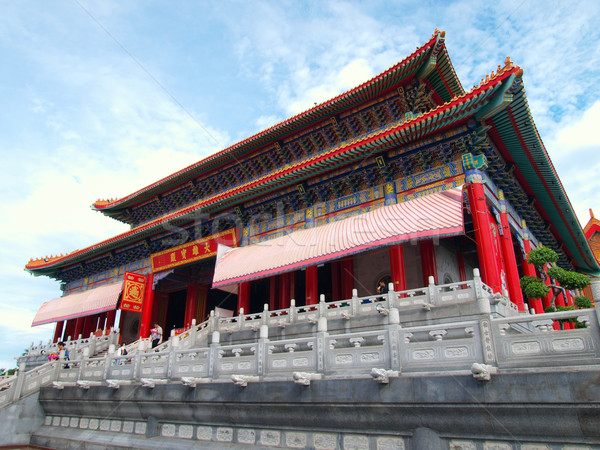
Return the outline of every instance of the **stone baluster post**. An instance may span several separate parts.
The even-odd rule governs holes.
[[[474,294],[476,298],[479,309],[480,314],[491,314],[491,308],[489,298],[487,294],[484,290],[482,286],[482,278],[481,280],[479,269],[475,268],[473,270],[474,280],[473,278],[474,286]]]
[[[211,310],[209,316],[209,330],[211,333],[215,331],[216,331],[216,327],[215,320],[214,310]]]
[[[215,372],[215,367],[216,361],[219,356],[220,340],[220,335],[219,331],[213,331],[212,338],[209,350],[209,368],[208,372],[209,378],[215,378],[216,373]]]
[[[394,283],[390,282],[388,285],[388,292],[386,298],[387,296],[386,302],[387,300],[387,307],[391,312],[391,308],[395,306],[395,300]]]
[[[77,380],[81,380],[83,370],[86,365],[87,365],[89,357],[89,348],[85,346],[82,350],[79,364],[77,376]],[[62,359],[58,359],[61,363],[64,362]]]
[[[296,322],[297,318],[297,311],[295,299],[291,299],[290,301],[289,314],[289,319],[292,324]]]
[[[390,305],[388,317],[388,322],[386,326],[388,333],[388,343],[390,366],[390,370],[401,371],[401,363],[399,339],[400,329],[401,328],[399,311],[396,307],[392,307],[390,301]],[[391,282],[390,285],[390,290],[393,294],[393,287]]]
[[[172,375],[174,367],[176,363],[176,354],[179,349],[180,345],[180,335],[175,335],[173,329],[171,337],[171,344],[169,348],[169,354],[167,362],[167,378],[170,379]]]
[[[17,375],[17,379],[15,384],[15,388],[13,397],[13,401],[17,401],[20,397],[23,389],[24,381],[26,374],[25,369],[27,364],[23,363],[19,363],[19,370]]]
[[[322,294],[318,307],[319,307],[319,316],[317,326],[317,337],[316,341],[317,345],[316,352],[317,350],[317,372],[324,373],[326,368],[326,338],[328,335],[327,328],[328,324],[327,323],[325,298]]]
[[[262,317],[261,317],[263,326],[264,325],[268,325],[269,311],[269,305],[270,304],[266,303],[264,305]]]
[[[257,375],[262,376],[265,374],[266,370],[265,366],[268,350],[269,341],[268,337],[268,333],[269,329],[268,325],[261,325],[259,334],[259,338],[257,344],[256,352],[257,362]]]
[[[437,287],[435,283],[435,279],[433,276],[429,276],[428,279],[428,285],[427,289],[428,297],[428,304],[431,305],[436,305],[437,303]]]
[[[244,312],[244,308],[242,307],[240,308],[239,309],[239,314],[237,324],[238,322],[238,330],[242,330],[243,325],[245,318]]]
[[[133,379],[138,380],[141,378],[142,368],[141,369],[142,363],[142,359],[145,354],[145,345],[146,345],[144,340],[140,339],[138,342],[138,347],[133,362],[134,366],[133,371]]]
[[[354,288],[355,289],[352,289],[351,310],[351,315],[355,317],[358,311],[359,302],[358,295],[358,290]]]
[[[97,345],[99,338],[92,334],[90,337],[90,342],[87,348],[89,349],[89,355],[91,356],[95,355],[96,351]]]
[[[188,339],[190,343],[187,348],[190,348],[195,346],[196,341],[196,337],[198,333],[197,326],[197,322],[195,318],[194,317],[191,321],[191,327],[188,331],[189,335]]]

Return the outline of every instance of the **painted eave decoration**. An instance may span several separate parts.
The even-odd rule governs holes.
[[[126,206],[220,165],[244,152],[265,144],[322,119],[378,94],[398,82],[421,71],[422,76],[457,80],[453,83],[446,81],[449,93],[460,89],[459,94],[428,112],[331,147],[321,152],[193,204],[94,245],[63,256],[31,260],[26,266],[26,270],[37,275],[52,275],[60,269],[157,234],[163,229],[164,224],[179,225],[193,220],[195,214],[221,211],[240,203],[349,163],[368,154],[374,155],[430,135],[442,134],[445,130],[474,118],[480,123],[490,127],[488,134],[506,161],[515,166],[514,175],[530,197],[536,199],[534,206],[558,242],[576,267],[590,273],[600,273],[600,268],[591,251],[584,234],[537,131],[530,113],[522,83],[522,70],[507,59],[504,67],[500,67],[467,93],[463,91],[448,59],[444,67],[454,75],[449,78],[442,77],[428,59],[436,45],[442,45],[437,57],[446,55],[442,34],[436,31],[431,40],[403,61],[382,74],[350,91],[266,130],[120,200],[97,203],[94,209],[115,210]]]
[[[134,205],[221,166],[242,155],[269,144],[276,142],[284,137],[329,118],[356,105],[367,102],[382,93],[394,88],[418,74],[432,86],[439,103],[449,102],[452,98],[465,94],[452,65],[445,44],[445,32],[436,29],[430,40],[402,61],[375,77],[352,89],[269,128],[135,192],[120,199],[98,200],[92,205],[92,209],[119,220],[120,212],[127,207]]]

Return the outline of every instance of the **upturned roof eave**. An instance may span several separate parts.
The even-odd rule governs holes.
[[[554,235],[558,242],[562,242],[569,257],[574,265],[580,270],[596,275],[600,274],[600,267],[590,248],[585,235],[565,190],[538,132],[537,128],[532,118],[525,93],[522,88],[511,102],[511,105],[492,116],[488,122],[495,128],[498,138],[502,139],[502,146],[503,152],[508,152],[510,158],[515,164],[521,174],[520,183],[531,192],[540,206],[537,211],[541,213],[542,218],[549,221],[556,231]],[[504,121],[502,130],[498,130],[499,119]],[[506,123],[510,123],[510,131],[506,127]]]
[[[413,74],[402,79],[405,80],[414,75],[427,60],[428,53],[432,51],[437,43],[441,46],[441,52],[446,52],[446,62],[445,72],[452,74],[453,79],[448,81],[451,85],[460,87],[459,94],[464,93],[452,66],[444,44],[444,33],[437,30],[431,39],[403,60],[380,74],[352,89],[269,128],[199,161],[187,167],[120,199],[108,201],[100,201],[93,204],[92,209],[119,220],[118,216],[121,210],[159,194],[192,178],[198,176],[203,170],[210,170],[249,150],[275,141],[295,131],[295,127],[303,128],[347,109],[348,101],[362,102],[361,95],[379,83],[383,83],[385,79],[403,71],[408,65],[418,58],[422,59],[414,69]]]
[[[132,242],[148,238],[156,229],[161,227],[166,223],[185,222],[188,217],[215,204],[228,206],[233,202],[247,201],[245,199],[231,199],[236,194],[248,192],[250,187],[276,185],[278,180],[290,182],[302,173],[311,173],[309,167],[330,159],[333,163],[338,153],[364,147],[375,148],[383,145],[384,138],[393,134],[405,136],[409,142],[435,133],[477,113],[476,107],[466,115],[455,116],[458,112],[469,107],[470,102],[476,103],[490,93],[515,71],[511,69],[482,85],[474,88],[469,92],[428,112],[394,127],[390,126],[367,135],[357,142],[346,143],[329,151],[285,167],[243,185],[235,187],[219,194],[135,228],[102,242],[45,263],[37,262],[26,265],[26,270],[32,273],[47,275],[63,267],[81,262],[103,252],[110,251]],[[455,113],[446,115],[447,111],[455,109]],[[390,140],[386,145],[391,145],[398,140]],[[436,126],[439,121],[443,121],[443,125]],[[257,191],[256,195],[261,195],[265,192]],[[409,131],[419,128],[418,132]]]

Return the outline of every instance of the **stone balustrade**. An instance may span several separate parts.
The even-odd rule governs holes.
[[[78,339],[72,340],[70,336],[65,342],[65,346],[68,351],[72,359],[78,359],[84,356],[84,352],[88,355],[93,355],[108,351],[111,344],[116,345],[119,340],[119,329],[112,329],[100,336],[96,336],[92,333],[89,337],[84,338],[80,335]],[[57,344],[50,341],[44,345],[41,341],[38,345],[31,344],[24,355],[16,357],[18,366],[24,363],[26,370],[32,369],[47,363],[50,354],[59,352]]]
[[[54,361],[30,371],[20,370],[19,376],[0,383],[0,407],[38,390],[41,386],[78,386],[84,389],[99,385],[115,388],[129,384],[137,384],[150,388],[157,384],[178,383],[192,387],[200,383],[231,381],[241,386],[260,381],[289,381],[304,385],[318,379],[372,378],[380,384],[392,376],[471,374],[478,380],[493,380],[493,374],[518,370],[541,371],[557,366],[586,367],[600,365],[600,334],[597,310],[591,309],[532,315],[525,313],[517,314],[505,298],[494,294],[477,278],[471,281],[403,291],[326,303],[322,297],[319,304],[269,311],[266,306],[262,312],[229,318],[211,316],[207,322],[194,326],[155,349],[146,351],[144,340],[140,342],[137,353],[120,356],[110,353],[102,357],[90,357],[87,351],[69,361]],[[578,320],[585,328],[554,329],[554,324]]]

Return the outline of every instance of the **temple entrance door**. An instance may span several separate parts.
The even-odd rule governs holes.
[[[329,302],[332,301],[332,280],[331,263],[327,263],[318,266],[318,288],[319,302],[321,295],[325,295],[325,301]]]
[[[184,323],[186,302],[187,290],[182,290],[169,293],[169,297],[166,315],[164,331],[164,338],[167,339],[170,335],[172,329],[179,329],[184,327]]]

